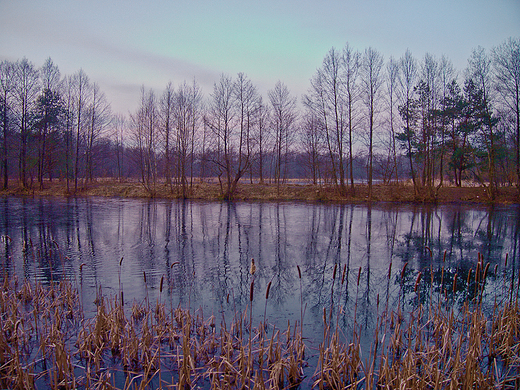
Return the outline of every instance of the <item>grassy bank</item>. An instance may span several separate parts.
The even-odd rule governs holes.
[[[66,184],[60,181],[46,182],[43,189],[39,189],[37,183],[31,188],[20,188],[13,184],[9,189],[0,191],[0,196],[14,195],[27,196],[98,196],[115,197],[175,199],[181,197],[181,191],[176,186],[172,189],[163,184],[159,184],[152,190],[148,190],[141,184],[135,181],[119,182],[115,180],[100,179],[92,183],[82,184],[75,192],[71,186],[68,191]],[[492,201],[485,187],[478,186],[470,187],[456,187],[446,186],[436,189],[432,195],[425,190],[415,193],[413,186],[406,184],[393,184],[385,185],[379,184],[373,186],[372,201],[401,202],[428,202],[445,203],[458,202],[489,203],[493,202],[506,204],[520,203],[519,191],[514,187],[503,187],[499,189],[496,198]],[[335,186],[304,184],[260,184],[240,183],[233,199],[238,200],[295,201],[356,202],[366,202],[368,198],[368,185],[360,184],[356,185],[354,191],[349,190],[347,194],[340,194]],[[209,200],[218,200],[222,198],[219,184],[215,182],[211,183],[201,183],[197,181],[190,186],[187,195],[188,199]]]
[[[161,281],[159,297],[154,302],[145,297],[141,302],[125,303],[122,289],[114,296],[104,296],[99,288],[95,302],[96,312],[87,318],[82,305],[81,294],[74,281],[53,282],[46,285],[4,277],[0,298],[0,387],[15,389],[117,389],[195,388],[228,389],[312,388],[319,389],[372,389],[376,388],[437,389],[517,389],[520,385],[520,314],[518,277],[505,269],[502,289],[493,296],[485,294],[486,278],[493,272],[480,256],[476,268],[467,276],[471,299],[455,305],[449,292],[458,288],[457,276],[452,280],[441,279],[442,290],[437,294],[430,285],[421,286],[426,277],[419,271],[415,278],[416,303],[411,311],[404,313],[401,299],[396,307],[389,307],[388,299],[377,300],[376,326],[370,352],[362,355],[359,336],[363,326],[353,314],[353,333],[345,334],[338,321],[341,307],[323,306],[324,333],[316,336],[319,343],[317,350],[308,349],[299,321],[280,330],[267,319],[254,325],[250,306],[228,318],[204,317],[202,312],[180,307],[172,307],[163,291]],[[269,284],[265,291],[254,291],[254,279],[250,286],[249,301],[269,301]],[[345,281],[345,270],[333,273],[341,286]],[[420,290],[429,292],[429,300],[421,299]],[[403,279],[406,266],[394,277]],[[484,309],[483,298],[490,304],[491,310]]]

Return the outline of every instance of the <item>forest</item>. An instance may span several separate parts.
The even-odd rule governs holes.
[[[373,183],[408,183],[416,193],[428,193],[432,198],[441,187],[482,186],[494,198],[502,187],[520,186],[520,38],[510,38],[489,50],[480,47],[474,48],[464,70],[455,69],[450,59],[429,54],[418,60],[408,49],[401,57],[384,59],[381,53],[370,47],[360,52],[347,44],[341,49],[331,48],[314,74],[310,76],[308,92],[300,97],[292,95],[288,87],[280,80],[263,97],[250,77],[243,73],[232,76],[224,74],[214,84],[213,91],[206,97],[195,79],[176,86],[169,82],[161,92],[142,86],[137,110],[127,115],[113,114],[110,103],[97,83],[82,70],[62,76],[58,66],[49,57],[40,68],[26,58],[0,62],[0,188],[42,188],[51,181],[66,182],[68,192],[74,194],[80,188],[101,178],[138,181],[151,196],[158,186],[165,186],[182,197],[188,197],[195,181],[219,181],[221,198],[232,199],[241,182],[283,184],[290,180],[333,186],[341,196],[354,195],[357,183],[366,183],[370,199]]]

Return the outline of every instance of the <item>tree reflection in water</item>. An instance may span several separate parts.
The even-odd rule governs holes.
[[[97,288],[101,286],[106,294],[124,292],[125,301],[132,302],[158,298],[161,278],[166,282],[162,297],[172,305],[204,310],[207,315],[229,316],[249,305],[250,262],[253,257],[257,266],[253,311],[256,321],[263,321],[266,285],[271,282],[267,311],[267,321],[281,325],[299,321],[304,311],[304,333],[311,339],[321,334],[324,307],[330,319],[336,319],[347,336],[354,331],[354,317],[363,337],[369,338],[379,311],[396,308],[400,301],[404,309],[446,293],[453,303],[472,296],[476,282],[467,275],[474,272],[480,252],[485,263],[490,263],[485,291],[502,291],[504,274],[514,279],[518,276],[520,233],[520,209],[519,205],[507,206],[446,205],[437,206],[384,204],[364,205],[336,205],[293,203],[246,203],[109,199],[36,199],[5,197],[0,202],[0,254],[4,274],[44,282],[66,278],[79,283],[86,307],[92,309]],[[302,273],[302,298],[297,265]],[[415,286],[420,271],[421,283]]]

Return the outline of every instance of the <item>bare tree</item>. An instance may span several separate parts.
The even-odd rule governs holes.
[[[8,139],[10,135],[11,118],[12,116],[11,112],[13,109],[13,105],[12,96],[14,91],[15,81],[14,79],[15,75],[15,64],[6,60],[5,60],[0,63],[0,111],[2,118],[2,158],[1,162],[2,174],[2,188],[7,190],[8,186],[9,175],[8,166]]]
[[[263,103],[262,96],[259,97],[257,118],[258,122],[258,172],[260,185],[264,183],[264,158],[266,147],[269,141],[270,135],[269,131],[270,113],[269,106]]]
[[[240,178],[247,170],[251,171],[253,154],[256,138],[253,136],[256,128],[257,117],[259,106],[259,95],[257,89],[244,73],[238,73],[235,83],[235,96],[237,108],[237,113],[239,137],[237,155],[236,172],[240,174]],[[250,180],[252,180],[252,174],[250,174]]]
[[[158,121],[158,113],[156,97],[153,90],[146,91],[143,86],[141,89],[141,100],[140,105],[136,113],[131,116],[131,121],[132,131],[138,155],[138,165],[141,175],[141,181],[146,191],[152,196],[156,194],[157,176],[157,154],[159,146]]]
[[[405,143],[410,166],[410,171],[416,195],[418,191],[418,185],[413,161],[414,153],[414,148],[415,138],[413,126],[414,125],[413,108],[414,89],[418,73],[417,66],[417,62],[408,49],[399,61],[401,74],[400,83],[400,103],[399,110],[404,122],[403,132],[398,135],[398,138]]]
[[[65,109],[64,128],[65,158],[65,169],[67,192],[68,194],[70,191],[70,180],[72,176],[73,169],[72,159],[74,154],[73,149],[73,136],[75,111],[74,108],[75,103],[74,90],[75,81],[73,76],[67,76],[64,80],[64,103]]]
[[[123,177],[124,155],[124,144],[125,130],[127,125],[126,123],[126,119],[122,114],[118,114],[113,117],[111,122],[113,125],[113,136],[115,144],[116,151],[117,167],[117,173],[118,181],[122,181]]]
[[[211,95],[211,100],[208,117],[206,117],[205,122],[211,130],[214,136],[215,143],[213,156],[212,160],[215,165],[221,189],[221,194],[224,199],[231,199],[233,195],[231,191],[232,187],[232,183],[233,169],[232,165],[233,151],[232,136],[235,124],[235,117],[236,113],[234,109],[234,84],[232,78],[226,75],[221,75],[219,82],[214,84],[213,92]],[[224,175],[225,187],[223,181],[222,175]]]
[[[343,58],[340,53],[331,48],[323,63],[322,70],[323,78],[326,88],[327,105],[331,111],[332,115],[332,122],[333,132],[332,137],[334,145],[334,153],[338,159],[338,175],[340,192],[346,195],[345,176],[345,163],[344,159],[345,155],[345,134],[347,126],[346,121],[346,116],[344,100],[344,86],[342,76],[343,62]]]
[[[311,87],[308,94],[304,95],[303,99],[303,103],[306,108],[305,118],[308,120],[304,123],[304,133],[311,131],[312,133],[321,134],[324,142],[324,148],[323,152],[328,156],[327,160],[330,167],[330,175],[326,176],[332,176],[333,181],[337,186],[336,163],[332,149],[330,133],[327,128],[328,120],[328,111],[325,104],[325,91],[322,72],[317,71],[315,75],[311,79]],[[312,127],[308,128],[311,123]]]
[[[86,126],[86,121],[85,116],[87,115],[88,103],[90,96],[90,85],[89,78],[81,68],[77,73],[73,75],[72,83],[74,94],[74,100],[73,104],[74,112],[75,142],[74,165],[74,191],[78,191],[78,182],[80,171],[80,154],[82,139],[83,139]]]
[[[456,76],[451,61],[444,56],[442,56],[439,62],[440,99],[441,109],[443,112],[446,108],[445,103],[447,100],[449,92],[450,84]],[[440,177],[439,186],[443,186],[445,165],[445,158],[447,138],[447,127],[449,124],[448,117],[442,114],[438,125],[440,130],[440,150],[439,159],[440,169],[439,173]]]
[[[172,175],[171,167],[172,163],[171,159],[172,155],[171,151],[172,147],[171,143],[174,124],[174,108],[175,92],[171,82],[169,82],[163,92],[160,102],[160,115],[162,136],[164,140],[164,174],[167,186],[170,188],[170,192],[173,192]]]
[[[520,192],[520,38],[510,38],[492,50],[494,70],[496,80],[495,84],[504,105],[513,114],[514,120],[514,137],[517,182],[517,186]]]
[[[28,160],[27,156],[28,150],[29,134],[31,127],[30,118],[31,120],[31,112],[36,102],[37,95],[40,89],[39,80],[39,73],[32,63],[25,58],[17,62],[15,68],[15,93],[17,104],[18,121],[20,132],[19,167],[20,183],[23,188],[27,187]]]
[[[196,135],[200,120],[202,96],[198,84],[194,81],[192,85],[185,82],[179,87],[174,95],[174,110],[175,132],[176,141],[175,148],[177,159],[176,165],[177,171],[176,175],[178,184],[180,184],[183,198],[187,197],[189,188],[193,183],[193,165],[195,150]]]
[[[203,97],[201,89],[194,78],[190,91],[190,187],[194,186],[193,185],[194,173],[195,150],[197,138],[197,134],[200,128],[202,122],[203,104]]]
[[[182,196],[183,198],[187,197],[188,183],[188,175],[187,175],[189,156],[191,141],[191,115],[192,111],[191,106],[191,87],[186,83],[185,83],[179,87],[175,95],[175,112],[176,134],[177,178],[182,190]]]
[[[361,55],[358,51],[353,50],[347,42],[343,50],[344,77],[345,99],[348,121],[348,134],[349,156],[349,171],[351,190],[352,194],[354,194],[353,157],[353,148],[354,142],[353,137],[356,125],[355,109],[359,96],[359,89],[357,83],[359,74]]]
[[[430,192],[430,196],[433,188],[433,182],[435,174],[434,169],[435,162],[433,153],[436,125],[435,121],[436,116],[431,114],[437,109],[438,93],[438,65],[436,59],[430,54],[426,52],[421,70],[421,81],[418,87],[420,107],[421,107],[421,136],[420,149],[421,157],[423,162],[422,167],[422,185],[427,187]]]
[[[52,177],[52,159],[47,154],[47,142],[48,134],[54,130],[60,125],[63,109],[61,94],[61,83],[60,72],[49,56],[40,71],[42,86],[42,92],[38,99],[37,106],[37,114],[38,120],[37,127],[39,131],[38,160],[38,181],[41,189],[43,189],[43,181],[44,171],[47,165],[49,167],[48,171],[50,180]]]
[[[396,183],[399,181],[397,159],[396,140],[395,121],[396,123],[395,106],[397,101],[396,94],[400,75],[399,74],[399,63],[391,56],[386,66],[387,76],[387,87],[389,111],[390,143],[388,161],[391,161],[390,178],[394,175]]]
[[[383,82],[383,78],[381,72],[383,64],[383,56],[373,48],[369,48],[365,50],[363,61],[363,73],[362,77],[364,102],[367,110],[367,121],[369,136],[368,169],[368,184],[369,200],[372,199],[373,160],[373,135],[376,124],[376,117],[381,91],[381,86]]]
[[[285,179],[286,171],[286,160],[289,150],[289,146],[293,128],[297,116],[296,105],[296,98],[291,96],[288,87],[279,80],[273,90],[268,91],[268,95],[272,109],[272,126],[274,130],[275,140],[274,152],[275,156],[275,169],[274,178],[277,185],[278,193],[280,182]]]
[[[98,83],[93,83],[91,90],[91,101],[88,110],[88,126],[86,136],[86,172],[85,183],[87,179],[91,182],[93,181],[93,171],[94,149],[97,140],[109,124],[112,118],[111,113],[111,108],[104,93],[100,89]]]
[[[318,184],[321,178],[320,169],[320,154],[322,140],[321,140],[319,128],[319,121],[314,112],[308,109],[303,119],[303,123],[302,140],[301,140],[303,151],[306,157],[306,165],[314,185]]]
[[[306,106],[314,112],[313,118],[320,118],[321,125],[326,143],[330,162],[332,179],[341,194],[346,194],[345,178],[347,129],[347,112],[344,99],[345,95],[343,73],[343,55],[332,47],[323,60],[322,67],[318,69],[316,74],[311,81],[311,92],[306,98]]]

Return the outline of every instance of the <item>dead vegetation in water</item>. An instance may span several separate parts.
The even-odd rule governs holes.
[[[491,297],[491,312],[483,309],[483,294],[489,267],[480,255],[476,270],[467,275],[468,298],[461,306],[455,305],[447,290],[460,288],[458,277],[441,281],[445,289],[438,295],[424,283],[427,273],[419,272],[415,277],[416,306],[411,312],[404,313],[400,300],[397,308],[390,308],[388,300],[377,300],[377,324],[369,354],[362,356],[357,310],[357,291],[353,319],[352,334],[346,335],[339,325],[341,307],[330,307],[323,310],[324,333],[317,351],[311,351],[304,343],[302,325],[289,323],[286,329],[277,329],[265,321],[253,328],[251,306],[230,319],[205,318],[201,312],[167,305],[159,297],[155,303],[148,299],[125,306],[122,290],[117,296],[106,297],[99,288],[95,302],[97,312],[90,318],[85,318],[78,290],[72,282],[62,281],[45,285],[4,277],[0,298],[0,387],[18,389],[42,388],[59,389],[104,388],[142,389],[151,388],[273,389],[305,387],[324,389],[352,389],[396,388],[419,389],[486,388],[517,389],[520,385],[520,308],[518,299],[520,283],[516,274],[504,279],[502,294]],[[337,286],[345,283],[345,272],[335,268],[333,278]],[[255,299],[253,262],[251,268],[250,303]],[[409,270],[405,266],[396,277],[403,279]],[[309,361],[317,361],[316,367],[307,367]],[[268,285],[264,300],[270,298]],[[305,378],[309,369],[315,374]],[[421,300],[421,293],[429,296]],[[392,274],[390,265],[388,281]],[[359,288],[360,268],[357,281]]]
[[[334,308],[330,308],[329,316],[324,308],[323,320],[325,325],[323,341],[320,345],[318,366],[315,372],[313,387],[321,389],[473,389],[520,389],[520,308],[519,303],[520,275],[509,274],[510,278],[504,276],[502,292],[506,294],[487,297],[493,302],[491,310],[483,308],[483,299],[490,263],[485,264],[480,253],[475,272],[469,272],[466,280],[467,298],[459,309],[450,295],[448,289],[455,293],[459,287],[456,273],[453,281],[440,279],[444,288],[439,295],[434,293],[432,284],[422,289],[428,295],[428,299],[421,299],[421,288],[422,272],[418,272],[414,287],[417,303],[415,309],[408,313],[403,313],[400,300],[396,309],[389,311],[388,296],[385,305],[382,309],[377,295],[377,325],[367,358],[361,358],[361,345],[359,335],[362,327],[356,320],[357,296],[355,304],[352,335],[342,335],[337,321],[334,325],[332,314]],[[407,271],[407,262],[400,273],[401,285]],[[390,282],[392,264],[387,275]],[[442,266],[440,271],[443,278],[445,270]],[[430,271],[432,280],[434,272],[433,267]],[[503,295],[508,298],[499,300]]]
[[[159,300],[154,304],[147,301],[136,302],[126,311],[122,297],[105,297],[100,290],[96,298],[96,314],[92,318],[84,319],[78,291],[67,280],[45,286],[39,283],[33,285],[27,281],[20,284],[5,277],[0,301],[0,388],[27,389],[34,388],[65,389],[90,388],[125,389],[166,388],[188,389],[197,386],[210,387],[216,389],[243,388],[280,388],[301,382],[305,347],[299,329],[289,326],[286,331],[263,325],[253,329],[248,312],[237,314],[229,326],[224,319],[218,325],[215,316],[204,318],[202,313],[180,308],[168,308]]]

